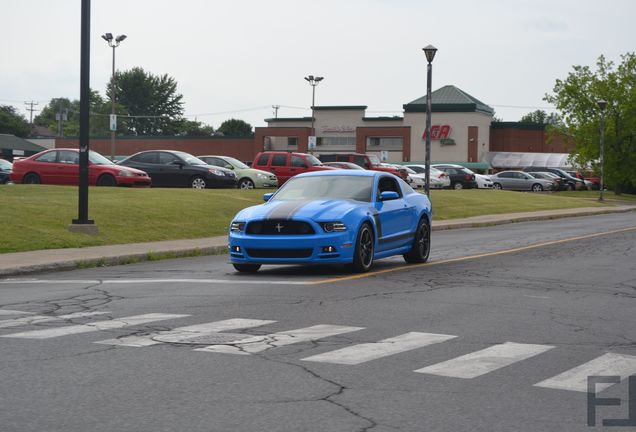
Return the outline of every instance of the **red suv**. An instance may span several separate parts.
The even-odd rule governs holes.
[[[333,153],[329,154],[321,154],[319,158],[321,162],[350,162],[360,166],[365,169],[378,171],[389,172],[401,178],[406,181],[408,174],[405,168],[401,170],[393,167],[383,165],[378,157],[374,155],[370,155],[354,153]]]
[[[305,172],[333,170],[337,168],[324,166],[315,156],[303,153],[295,153],[280,151],[266,151],[257,153],[252,165],[252,168],[263,170],[275,174],[278,178],[279,185],[281,185],[289,179],[294,176]]]

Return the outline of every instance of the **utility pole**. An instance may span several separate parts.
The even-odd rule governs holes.
[[[280,105],[272,105],[272,108],[274,109],[274,113],[276,119],[277,117],[278,111],[280,107]]]
[[[40,111],[37,109],[33,108],[34,105],[38,105],[39,103],[40,102],[31,101],[29,102],[25,102],[25,106],[26,105],[31,107],[26,109],[28,110],[26,111],[30,111],[30,124],[33,124],[33,112],[36,111]]]

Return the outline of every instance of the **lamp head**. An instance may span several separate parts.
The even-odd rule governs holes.
[[[325,78],[323,77],[315,77],[315,80],[317,83],[323,80]]]
[[[597,104],[601,111],[604,111],[607,105],[607,101],[603,100],[599,100],[598,102],[597,100]]]
[[[438,49],[431,45],[429,45],[424,48],[423,49],[423,50],[425,53],[428,63],[432,63],[433,60],[435,56],[437,50]]]
[[[118,43],[126,39],[128,37],[125,35],[120,35],[114,40]]]
[[[105,34],[101,36],[104,40],[110,43],[113,39],[113,37],[112,33],[105,33]]]

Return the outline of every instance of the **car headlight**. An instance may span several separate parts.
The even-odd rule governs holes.
[[[324,231],[329,233],[332,232],[339,232],[346,231],[346,226],[344,223],[336,221],[337,222],[324,222],[320,223],[320,224]]]
[[[224,173],[221,171],[213,168],[209,168],[208,171],[213,174],[219,176],[224,176]]]
[[[260,173],[256,173],[255,176],[258,178],[267,178],[268,176],[268,175]]]
[[[230,231],[235,232],[240,232],[244,231],[246,223],[244,222],[232,222],[231,224]]]
[[[133,177],[134,175],[135,174],[131,171],[126,170],[122,170],[118,172],[118,176],[123,177]]]

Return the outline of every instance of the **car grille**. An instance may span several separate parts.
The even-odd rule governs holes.
[[[316,233],[310,224],[306,222],[290,220],[278,220],[274,219],[270,220],[253,221],[249,223],[246,228],[246,234],[267,235],[310,235]]]
[[[313,251],[311,248],[297,249],[267,249],[247,248],[246,251],[249,256],[255,258],[307,258],[311,256]]]

